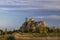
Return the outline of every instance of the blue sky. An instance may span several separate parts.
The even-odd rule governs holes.
[[[9,30],[15,29],[19,28],[22,24],[23,23],[24,23],[26,17],[33,18],[36,20],[45,20],[47,24],[47,25],[52,26],[56,26],[56,27],[60,26],[60,0],[0,0],[0,29],[4,29],[7,28]]]

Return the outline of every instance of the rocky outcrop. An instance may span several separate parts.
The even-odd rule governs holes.
[[[37,28],[38,29],[41,27],[45,27],[46,25],[45,21],[37,21],[32,18],[26,18],[24,23],[22,24],[21,29],[23,31],[28,32],[32,31],[30,32],[35,32]]]

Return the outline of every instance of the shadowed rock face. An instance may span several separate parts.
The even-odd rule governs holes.
[[[22,24],[21,29],[25,31],[23,32],[30,32],[28,31],[35,32],[34,30],[39,29],[41,27],[45,27],[46,25],[45,21],[35,21],[34,19],[30,18],[26,18],[24,23]]]

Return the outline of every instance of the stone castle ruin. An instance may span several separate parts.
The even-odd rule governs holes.
[[[32,22],[36,23],[36,25],[44,27],[45,25],[46,27],[46,25],[45,21],[36,21],[32,18],[27,18],[26,17],[25,22],[30,23],[28,22]]]
[[[46,25],[45,21],[36,21],[35,19],[31,18],[26,18],[25,21],[22,26],[21,29],[25,30],[32,31],[39,28],[40,27],[45,27]]]

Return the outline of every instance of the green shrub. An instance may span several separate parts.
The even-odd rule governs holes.
[[[6,40],[14,40],[16,39],[12,36],[9,36],[9,38],[8,36]]]

